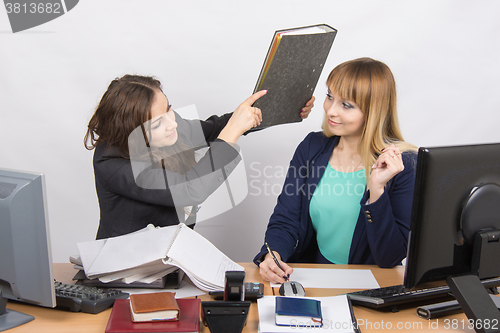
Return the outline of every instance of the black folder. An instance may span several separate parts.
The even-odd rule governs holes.
[[[262,124],[250,131],[257,130],[276,125],[301,121],[300,112],[307,102],[312,96],[334,40],[337,30],[325,24],[276,31],[270,46],[255,88],[254,92],[267,89],[267,94],[255,102],[253,106],[257,107],[262,110],[263,118]]]

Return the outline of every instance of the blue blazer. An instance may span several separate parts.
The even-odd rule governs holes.
[[[291,161],[282,191],[268,225],[265,238],[272,250],[277,251],[284,262],[318,262],[318,248],[315,234],[309,212],[310,201],[316,188],[324,173],[334,148],[339,141],[339,137],[327,137],[321,132],[312,132],[300,143]],[[367,205],[370,191],[366,191],[360,202],[361,207],[351,244],[348,263],[353,264],[376,264],[381,267],[392,267],[398,265],[406,256],[415,178],[416,153],[410,152],[404,152],[402,156],[405,169],[389,181],[382,196],[375,202]],[[261,250],[254,259],[255,264],[259,265],[263,256],[267,253],[266,247],[262,246]]]

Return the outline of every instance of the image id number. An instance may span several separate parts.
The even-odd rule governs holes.
[[[28,13],[33,14],[39,14],[43,13],[52,14],[61,14],[61,3],[28,3],[30,4],[24,3],[23,4],[17,3],[4,3],[8,14],[14,13],[17,14],[21,13],[26,14]]]
[[[443,321],[445,329],[463,329],[467,328],[476,330],[477,329],[487,329],[485,330],[494,329],[499,329],[499,324],[497,319],[477,319],[479,320],[467,319],[469,320],[464,319],[460,320],[456,319],[450,320],[452,319],[446,319]]]

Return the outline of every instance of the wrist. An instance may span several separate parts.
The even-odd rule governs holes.
[[[373,203],[378,200],[383,193],[384,191],[384,187],[376,186],[372,187],[370,187],[370,191],[369,202],[370,204]]]
[[[232,130],[227,126],[219,133],[218,138],[219,139],[226,141],[228,143],[236,144],[241,134],[239,134],[235,131]]]

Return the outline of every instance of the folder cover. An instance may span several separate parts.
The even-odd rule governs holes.
[[[199,324],[201,309],[201,299],[177,299],[180,310],[180,317],[178,321],[137,322],[133,322],[131,318],[130,304],[130,300],[126,299],[117,299],[114,303],[105,332],[108,333],[122,333],[145,332],[153,333],[154,332],[199,332]]]
[[[322,323],[321,302],[313,299],[290,297],[276,297],[276,305],[275,309],[276,315],[276,325],[283,326],[297,326],[318,327],[322,327]]]
[[[257,130],[276,125],[301,121],[300,112],[307,102],[311,99],[337,32],[337,30],[325,24],[276,31],[257,82],[254,92],[267,89],[268,93],[255,102],[253,106],[260,108],[263,115],[262,124],[249,131]]]

